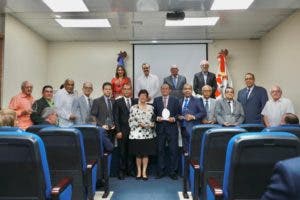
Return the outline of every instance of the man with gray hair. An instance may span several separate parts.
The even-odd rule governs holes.
[[[164,82],[162,83],[166,84],[165,83],[169,85],[171,90],[170,96],[174,96],[179,99],[183,97],[183,92],[182,94],[183,87],[186,82],[186,77],[178,74],[179,69],[177,65],[171,65],[170,71],[171,73],[171,75],[164,78]]]
[[[261,114],[263,115],[263,120],[265,124],[267,127],[280,125],[281,121],[282,118],[284,114],[289,113],[295,114],[294,108],[292,103],[289,99],[282,97],[282,91],[280,87],[276,85],[272,87],[270,92],[272,99],[268,100],[263,109]]]
[[[91,115],[91,112],[92,100],[90,96],[93,91],[93,84],[90,82],[85,82],[84,81],[82,90],[84,94],[74,100],[72,106],[72,113],[74,113],[76,115],[75,124],[88,124],[93,122]]]
[[[205,109],[207,114],[205,118],[202,121],[203,124],[214,124],[216,123],[215,108],[216,103],[216,99],[212,98],[211,97],[212,91],[212,87],[208,85],[206,85],[202,87],[202,98],[204,106]]]
[[[41,115],[44,120],[43,124],[56,125],[58,124],[58,117],[57,112],[55,107],[45,107],[47,108],[43,108],[45,109],[43,110]]]

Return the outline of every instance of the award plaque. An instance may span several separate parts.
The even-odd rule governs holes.
[[[162,116],[163,120],[168,120],[170,116],[170,111],[166,108],[164,108],[162,112]]]

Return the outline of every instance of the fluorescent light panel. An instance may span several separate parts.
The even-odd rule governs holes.
[[[107,27],[111,27],[110,23],[109,23],[108,19],[54,19],[63,27],[69,27],[86,28],[90,28]]]
[[[84,2],[82,1],[84,0],[43,0],[44,3],[54,12],[89,12],[89,11]]]
[[[165,26],[214,26],[217,22],[219,19],[219,17],[206,17],[202,18],[186,18],[182,20],[166,20],[165,22]]]
[[[252,4],[254,0],[214,0],[214,1],[211,7],[211,10],[239,10],[248,9],[251,4]]]

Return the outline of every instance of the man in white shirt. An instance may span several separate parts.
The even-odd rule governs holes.
[[[294,108],[292,103],[289,99],[282,97],[282,91],[280,87],[278,86],[273,86],[270,92],[272,99],[268,100],[266,104],[262,111],[263,119],[264,122],[267,127],[280,125],[282,117],[285,113],[290,113],[295,114]]]
[[[72,104],[76,96],[74,93],[74,81],[70,79],[66,79],[64,83],[64,88],[58,90],[54,97],[54,103],[57,108],[57,112],[59,119],[59,126],[63,127],[67,127],[73,125],[75,118],[76,120],[76,115],[72,113]]]
[[[152,104],[154,98],[159,96],[160,94],[160,84],[158,76],[150,73],[150,65],[146,63],[143,63],[142,65],[142,69],[144,74],[137,79],[135,94],[139,94],[138,93],[141,89],[145,89],[148,91],[149,95],[148,99],[148,103]]]

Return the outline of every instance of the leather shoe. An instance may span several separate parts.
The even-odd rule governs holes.
[[[121,172],[118,174],[118,179],[120,180],[124,180],[125,178],[124,174]]]
[[[162,174],[156,174],[158,175],[154,178],[159,179],[160,179],[164,177],[164,174],[160,173]]]
[[[178,178],[176,174],[170,174],[169,177],[174,180],[177,180]]]
[[[136,176],[136,180],[141,180],[143,178],[140,176]]]
[[[147,181],[148,179],[148,177],[144,177],[143,175],[142,180]]]

